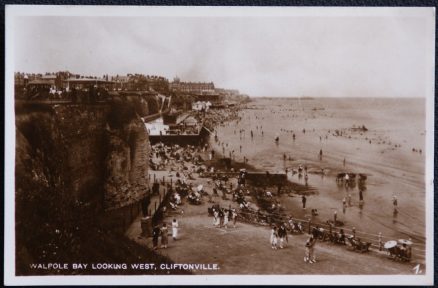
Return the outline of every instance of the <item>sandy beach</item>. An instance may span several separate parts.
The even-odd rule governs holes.
[[[168,209],[162,220],[168,227],[173,219],[177,219],[181,227],[178,241],[172,241],[167,249],[158,249],[159,253],[179,263],[216,263],[221,267],[220,274],[374,274],[410,274],[413,267],[418,264],[425,265],[425,247],[424,123],[418,122],[424,106],[422,100],[384,100],[362,99],[358,100],[326,99],[256,99],[235,109],[227,110],[214,110],[208,113],[209,124],[216,123],[211,136],[209,148],[155,146],[156,151],[168,151],[153,161],[160,162],[163,155],[170,159],[164,166],[152,171],[153,177],[176,183],[181,179],[189,185],[189,191],[201,185],[206,193],[196,206],[187,198],[175,209]],[[236,208],[239,214],[246,211],[228,195],[214,193],[215,181],[197,171],[202,167],[224,173],[223,156],[233,158],[230,168],[237,172],[242,166],[251,171],[285,174],[291,185],[283,186],[284,192],[277,196],[277,190],[271,190],[281,205],[281,213],[298,219],[311,220],[313,225],[319,225],[333,219],[333,212],[337,211],[337,219],[345,223],[342,227],[347,234],[353,234],[374,246],[366,253],[353,252],[350,244],[339,246],[329,241],[318,241],[317,264],[311,268],[303,264],[304,245],[307,238],[308,224],[302,233],[292,234],[283,252],[273,252],[269,245],[269,223],[246,221],[241,214],[237,227],[216,227],[207,211],[214,203],[226,208]],[[382,241],[405,239],[412,239],[412,259],[407,262],[393,261],[385,249],[380,250],[376,243],[378,233],[382,233]],[[359,185],[347,188],[344,183],[336,181],[336,175],[341,172],[367,174],[366,188],[363,192],[364,206],[359,205]],[[140,236],[140,217],[128,230],[125,235],[141,245],[152,247],[152,239]],[[261,188],[250,181],[245,198],[251,210],[264,209],[252,190]],[[308,174],[307,182],[295,172],[300,165],[307,168]],[[216,151],[214,159],[195,164],[199,158],[209,159],[212,147]],[[229,178],[230,187],[238,187],[237,177]],[[397,214],[393,213],[393,195],[398,199]],[[301,196],[303,192],[307,197],[307,207],[303,210]],[[268,269],[260,259],[276,264]],[[217,274],[210,271],[192,271],[196,274]],[[345,112],[348,104],[356,107],[353,112]],[[243,256],[248,266],[242,267],[239,263]],[[311,209],[317,209],[320,215],[312,216]],[[212,258],[205,259],[205,253],[212,253]],[[344,210],[343,198],[349,199]],[[174,159],[177,153],[184,161]],[[389,104],[395,109],[387,109]],[[249,163],[243,164],[245,158]]]
[[[237,106],[190,113],[210,134],[210,146],[202,141],[207,139],[198,134],[198,145],[152,144],[144,138],[142,153],[149,153],[149,157],[127,156],[121,159],[143,159],[139,166],[149,168],[138,172],[150,197],[143,199],[140,205],[125,211],[134,221],[127,225],[124,235],[134,242],[119,244],[108,234],[94,236],[101,249],[85,246],[87,250],[73,250],[77,254],[108,259],[132,259],[136,262],[149,257],[156,262],[218,265],[220,270],[179,270],[174,273],[190,273],[208,275],[248,274],[282,275],[406,275],[426,272],[425,249],[425,170],[424,124],[422,118],[425,103],[421,100],[402,99],[272,99],[256,99]],[[359,205],[359,185],[349,188],[344,183],[336,181],[337,174],[343,172],[367,175],[366,188],[363,192],[364,206]],[[274,225],[281,226],[290,216],[304,226],[297,231],[289,222],[287,245],[277,247],[269,237],[275,233]],[[411,239],[412,253],[392,253],[391,247],[381,248],[386,241]],[[341,241],[328,229],[322,232],[318,228],[332,218],[335,211],[343,226],[336,223],[335,232],[343,229],[347,238]],[[306,242],[316,231],[319,235],[316,246],[316,263],[306,256]],[[172,222],[174,218],[179,222],[177,239],[173,240]],[[307,181],[294,172],[302,165],[308,173]],[[237,220],[237,226],[220,223],[223,218]],[[111,249],[117,254],[106,256],[104,247],[116,247],[124,249]],[[88,239],[88,230],[100,232],[92,225],[79,236]],[[398,213],[394,215],[393,196],[398,198]],[[172,269],[151,272],[159,274],[173,274]],[[302,207],[302,194],[307,195],[307,208]],[[55,253],[68,250],[60,246],[53,249]],[[142,255],[141,245],[152,249]],[[21,152],[24,160],[32,152]],[[311,215],[312,209],[318,209],[319,215]],[[381,243],[377,241],[378,233],[382,233]],[[69,223],[68,229],[79,229]],[[139,130],[143,131],[142,123],[138,121]],[[347,205],[343,205],[343,198],[348,198]],[[234,161],[221,158],[230,156]],[[69,243],[60,238],[59,243]],[[49,145],[46,151],[53,153]]]
[[[425,143],[425,125],[424,121],[425,101],[421,99],[310,99],[260,98],[248,103],[239,113],[240,119],[217,127],[218,143],[210,141],[218,152],[232,153],[237,161],[243,161],[244,157],[255,167],[264,171],[284,173],[287,168],[289,181],[305,184],[303,179],[289,172],[301,165],[307,166],[309,173],[308,185],[317,188],[317,194],[308,196],[306,211],[301,208],[301,198],[282,196],[282,201],[285,208],[296,217],[308,218],[312,208],[318,209],[319,215],[314,221],[324,222],[332,218],[335,209],[339,219],[345,222],[346,227],[354,227],[358,230],[375,235],[381,232],[385,239],[413,238],[419,251],[424,250],[425,232]],[[335,175],[339,172],[362,173],[368,175],[363,208],[359,208],[359,192],[357,187],[348,190],[336,184]],[[345,196],[348,199],[350,193],[351,205],[346,208],[344,215],[342,200]],[[394,215],[392,198],[395,194],[398,200],[398,214]],[[274,137],[279,137],[279,143],[275,144]],[[323,154],[321,160],[318,156],[321,149]],[[366,127],[366,131],[356,128]],[[319,172],[324,168],[324,176]]]

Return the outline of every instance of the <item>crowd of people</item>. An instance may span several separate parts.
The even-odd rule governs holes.
[[[190,178],[192,173],[206,171],[206,167],[202,163],[204,161],[201,156],[201,152],[205,151],[206,147],[197,147],[190,145],[183,147],[177,144],[173,145],[166,145],[161,142],[151,146],[150,161],[150,167],[154,170],[160,170],[177,171],[178,175],[183,177]]]
[[[289,242],[288,237],[288,231],[286,223],[282,223],[279,225],[273,225],[270,233],[270,243],[273,250],[281,249],[285,248],[288,242]],[[307,263],[311,263],[311,264],[316,262],[316,257],[314,252],[317,239],[314,233],[311,233],[305,243],[305,251],[304,262]],[[294,226],[292,222],[291,224],[292,219],[289,219],[289,227]],[[298,228],[302,231],[302,227]],[[299,227],[301,223],[298,223]]]
[[[208,145],[198,146],[186,146],[157,144],[152,147],[151,162],[153,169],[175,172],[178,179],[175,185],[175,189],[169,201],[171,208],[176,210],[182,203],[182,197],[187,197],[189,204],[198,205],[202,203],[203,196],[207,196],[210,203],[215,203],[208,208],[208,213],[213,219],[213,227],[223,228],[236,227],[237,219],[243,219],[246,213],[253,214],[260,218],[265,214],[269,214],[274,218],[284,212],[281,204],[268,187],[250,187],[247,183],[247,170],[241,169],[237,174],[237,185],[225,174],[215,173],[215,168],[206,166],[206,160],[213,160],[218,152]],[[334,211],[334,220],[327,230],[317,226],[311,228],[309,223],[309,237],[305,243],[305,253],[304,262],[309,263],[316,263],[315,250],[316,240],[329,241],[336,244],[347,245],[360,252],[367,251],[371,244],[360,239],[355,234],[347,235],[343,229],[335,229],[343,224],[337,218],[337,211]],[[270,243],[273,250],[286,248],[289,241],[288,234],[295,233],[304,234],[306,229],[301,221],[295,220],[291,215],[288,219],[279,221],[271,219],[265,223],[273,224],[270,234]],[[229,158],[233,160],[235,152],[214,133],[213,127],[223,125],[225,121],[232,119],[239,123],[239,114],[233,109],[225,110],[225,116],[220,113],[214,113],[202,120],[213,132],[216,142],[222,149],[222,156],[226,158],[225,149],[229,149]],[[168,241],[166,236],[168,226],[154,227],[154,247],[158,247],[158,237],[161,237],[161,247],[166,249]],[[196,180],[195,173],[202,177],[204,174],[211,178],[208,183],[213,183],[211,193],[207,192],[202,185],[193,185],[186,180]],[[264,207],[265,213],[258,209],[252,209],[247,197],[256,195],[257,200],[264,199],[270,206]],[[345,172],[339,180],[340,185],[345,186],[347,191],[352,188],[353,176]],[[216,196],[221,196],[223,200],[230,200],[237,203],[238,208],[222,207],[212,199]],[[290,173],[298,173],[300,178],[304,177],[307,186],[308,176],[308,166],[300,164],[295,171],[291,169]],[[358,182],[360,193],[360,201],[363,201],[363,192],[366,188],[365,184],[366,176],[358,174]],[[346,208],[351,206],[351,193],[342,199],[342,205],[344,213]],[[306,195],[302,195],[301,199],[303,209],[306,209],[307,201]],[[245,137],[246,130],[240,129],[234,133],[239,133],[240,137]],[[317,209],[312,209],[310,213],[314,216],[318,215]],[[393,200],[395,212],[397,209],[397,201],[396,196]],[[257,126],[255,131],[263,133],[262,126]],[[254,131],[250,130],[250,136],[254,138]],[[318,156],[322,159],[323,154],[321,149]],[[241,153],[244,146],[236,150]],[[282,158],[287,159],[286,153]]]
[[[161,248],[165,250],[168,246],[168,239],[169,233],[168,224],[166,223],[162,223],[160,228],[160,225],[155,225],[153,229],[152,234],[153,249],[156,250]],[[179,226],[178,221],[174,218],[172,222],[171,223],[171,235],[173,240],[176,241],[178,236],[178,232]],[[159,242],[160,237],[161,238],[161,242],[159,244]]]
[[[213,224],[215,227],[222,228],[228,228],[228,223],[232,223],[233,227],[236,228],[237,217],[238,215],[237,211],[235,208],[231,208],[231,204],[228,209],[220,206],[219,204],[215,204],[211,206],[213,207],[208,208],[208,211],[209,215],[213,216]]]
[[[202,122],[203,126],[210,130],[214,130],[217,126],[224,126],[226,121],[230,121],[234,120],[238,121],[242,118],[239,115],[239,110],[235,108],[223,108],[225,109],[215,110],[210,109],[208,113],[200,113],[197,115],[197,119],[201,124]]]

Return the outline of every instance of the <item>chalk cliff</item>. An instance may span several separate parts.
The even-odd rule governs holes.
[[[25,269],[22,264],[32,261],[54,261],[89,252],[81,237],[93,235],[89,230],[107,230],[122,231],[140,211],[140,201],[149,193],[148,168],[150,147],[147,132],[138,113],[147,113],[147,107],[136,107],[136,103],[120,99],[108,103],[90,104],[67,104],[53,105],[29,103],[16,105],[16,153],[15,182],[17,271]]]

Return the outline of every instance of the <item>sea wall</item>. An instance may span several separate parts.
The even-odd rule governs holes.
[[[183,135],[185,134],[177,135],[153,135],[149,136],[149,140],[152,145],[159,143],[163,143],[167,145],[170,145],[177,144],[182,146],[191,145],[197,146],[202,145],[207,141],[209,136],[209,132],[204,128],[202,128],[199,134],[195,135]]]

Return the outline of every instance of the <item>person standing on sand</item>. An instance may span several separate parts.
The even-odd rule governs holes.
[[[231,206],[231,205],[230,203],[229,208],[226,212],[227,214],[228,222],[231,222],[233,219],[233,214]]]
[[[275,250],[277,249],[278,236],[277,227],[274,225],[271,230],[271,234],[270,238],[271,248]]]
[[[165,223],[163,223],[163,225],[161,229],[161,242],[162,248],[166,249],[167,248],[168,240],[168,231],[167,224]]]
[[[316,240],[313,235],[312,233],[305,244],[305,253],[304,262],[309,263],[315,263],[316,261],[314,254],[314,246],[316,242]]]
[[[349,186],[349,179],[350,181],[349,174],[347,173],[345,173],[345,189],[348,190]]]
[[[346,210],[346,205],[347,207],[346,202],[346,198],[344,197],[342,201],[343,203],[343,214],[345,214]]]
[[[278,230],[278,235],[280,239],[280,249],[282,249],[285,247],[283,246],[285,239],[287,242],[287,232],[285,226],[285,225],[283,222]]]
[[[176,240],[178,235],[178,230],[179,226],[177,221],[174,217],[172,224],[172,236],[173,240]]]
[[[236,209],[233,209],[232,211],[233,227],[236,228],[237,216],[237,214]]]
[[[337,210],[335,210],[334,213],[334,226],[338,225],[337,224]]]
[[[213,209],[213,216],[214,216],[213,220],[213,224],[214,226],[218,226],[219,224],[219,213],[214,207]]]
[[[153,250],[157,250],[158,248],[158,241],[160,234],[161,231],[158,225],[156,225],[153,229],[152,234]]]
[[[226,230],[228,227],[229,218],[229,214],[227,210],[225,210],[224,213],[224,223],[223,225]]]
[[[393,202],[394,210],[394,214],[397,214],[398,212],[398,208],[397,210],[398,203],[396,195],[393,195]]]
[[[302,201],[303,209],[306,209],[306,203],[307,199],[306,199],[305,195],[302,195]]]
[[[222,228],[224,224],[224,213],[223,208],[220,208],[219,211],[219,227]],[[223,192],[224,194],[226,193],[224,192]]]

